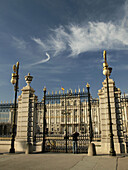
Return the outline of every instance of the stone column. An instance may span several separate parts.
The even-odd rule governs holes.
[[[115,87],[115,83],[112,79],[108,78],[109,88],[110,101],[111,111],[112,127],[113,135],[114,147],[117,154],[124,153],[126,152],[126,145],[124,141],[123,126],[121,110],[121,104],[120,99],[121,93],[120,89]],[[101,90],[100,89],[98,94],[99,96],[99,106],[100,110],[101,126],[101,150],[103,154],[109,154],[110,148],[110,138],[109,134],[110,134],[109,128],[109,124],[108,107],[107,89],[107,83],[106,78],[103,83],[102,82],[103,86]]]
[[[18,101],[18,111],[17,128],[16,145],[16,150],[19,151],[26,151],[26,150],[29,144],[31,146],[29,150],[32,152],[32,147],[34,140],[34,139],[36,132],[36,126],[37,120],[36,110],[37,96],[35,96],[34,92],[35,92],[33,88],[30,85],[31,82],[33,77],[29,75],[31,74],[29,72],[28,74],[25,78],[27,84],[22,90],[22,94],[19,96]]]

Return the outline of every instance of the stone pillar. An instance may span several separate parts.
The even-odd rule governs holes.
[[[126,145],[124,141],[123,126],[121,110],[121,104],[120,99],[121,93],[120,89],[115,87],[115,83],[112,79],[108,78],[109,86],[110,103],[111,109],[112,127],[113,133],[114,147],[117,154],[124,153],[126,152]],[[107,85],[106,78],[103,83],[102,82],[103,86],[101,90],[100,89],[98,94],[99,96],[99,106],[100,110],[101,126],[101,150],[103,154],[109,154],[110,148],[110,139],[109,132],[110,134],[109,128],[109,124],[108,107],[107,90]]]
[[[19,96],[18,101],[18,111],[17,128],[16,145],[16,150],[19,151],[26,151],[27,149],[27,153],[29,153],[29,149],[31,153],[33,149],[32,148],[34,140],[34,139],[36,132],[36,126],[37,120],[36,110],[37,96],[35,96],[34,92],[35,92],[33,88],[30,85],[31,82],[33,77],[29,75],[31,74],[29,72],[28,74],[25,78],[27,84],[22,90],[22,94]],[[30,145],[30,149],[28,148]]]

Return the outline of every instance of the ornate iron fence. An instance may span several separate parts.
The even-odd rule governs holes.
[[[66,153],[64,152],[72,153],[73,151],[73,137],[69,136],[67,136],[67,143],[66,140],[66,136],[62,135],[46,135],[45,138],[45,152],[59,152]],[[87,153],[88,151],[88,147],[90,136],[87,134],[81,134],[78,136],[77,145],[77,149],[78,153]],[[92,142],[96,141],[100,141],[101,140],[101,136],[96,134],[94,135],[93,136]],[[36,143],[40,142],[43,142],[43,136],[41,135],[36,135],[36,139],[35,137]]]

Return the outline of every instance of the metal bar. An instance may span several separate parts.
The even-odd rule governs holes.
[[[111,113],[110,99],[109,92],[109,88],[108,75],[106,75],[107,88],[107,92],[108,104],[108,109],[109,121],[110,135],[110,154],[111,156],[115,156],[116,154],[114,148],[113,134],[112,130],[112,126]]]
[[[44,93],[44,99],[43,97],[44,101],[43,99],[44,109],[43,122],[43,146],[42,151],[44,154],[45,150],[45,137],[46,123],[46,103],[45,105],[46,99],[46,88],[43,89]]]
[[[16,71],[16,83],[14,88],[15,90],[15,94],[14,107],[13,120],[12,131],[12,135],[11,144],[10,153],[15,153],[14,143],[16,134],[16,112],[17,108],[16,110],[17,102],[17,97],[18,85],[18,81],[19,75],[18,74],[19,68],[19,64],[17,64]]]

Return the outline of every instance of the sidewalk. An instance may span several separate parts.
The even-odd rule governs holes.
[[[59,153],[47,153],[43,154],[41,153],[35,154],[31,154],[27,155],[22,153],[10,154],[6,153],[4,154],[0,154],[0,169],[3,170],[128,170],[128,156],[118,156],[114,157],[108,156],[97,156],[89,157],[85,154],[69,154],[63,153],[65,154]]]

